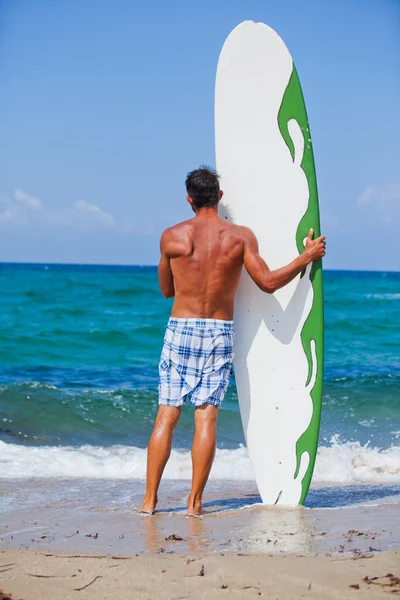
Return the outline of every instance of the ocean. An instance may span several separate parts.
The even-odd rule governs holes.
[[[145,476],[146,447],[157,409],[157,368],[165,328],[172,304],[159,294],[156,267],[37,264],[0,264],[0,477],[9,479],[38,477],[131,479],[143,480]],[[325,271],[325,377],[320,441],[313,481],[317,483],[352,483],[400,484],[400,273]],[[253,476],[244,441],[234,380],[220,411],[217,454],[211,480],[252,481]],[[190,479],[190,449],[193,427],[192,407],[186,405],[174,438],[174,449],[165,475],[168,480]]]

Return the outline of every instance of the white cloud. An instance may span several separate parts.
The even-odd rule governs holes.
[[[113,215],[104,211],[95,204],[86,202],[82,200],[75,202],[72,208],[60,209],[49,209],[38,199],[20,190],[16,190],[12,199],[0,194],[0,223],[6,224],[22,225],[26,226],[40,223],[49,224],[58,227],[67,227],[78,230],[112,229],[117,225]]]
[[[34,197],[27,194],[20,190],[16,190],[14,193],[14,197],[16,201],[27,208],[34,210],[42,210],[43,208],[42,202],[38,199]]]
[[[372,201],[374,188],[373,187],[370,187],[366,188],[356,202],[360,205],[367,204]]]
[[[0,212],[0,224],[5,223],[11,223],[19,225],[27,226],[29,224],[27,216],[23,208],[9,199],[3,196],[1,200],[1,204],[5,207]]]
[[[115,227],[116,223],[113,215],[102,210],[97,205],[81,201],[77,201],[72,208],[66,209],[60,209],[46,212],[43,216],[43,221],[56,226],[64,226],[79,230],[110,229]]]
[[[381,187],[375,186],[370,186],[366,188],[356,202],[363,210],[373,214],[375,219],[376,218],[385,223],[389,224],[400,219],[400,183],[396,183]]]
[[[372,204],[379,205],[395,203],[400,203],[400,183],[393,184],[381,187],[371,186],[365,189],[361,195],[358,199],[358,204],[361,205]]]
[[[85,202],[81,200],[75,203],[74,209],[84,221],[88,219],[92,222],[94,221],[101,224],[105,227],[114,227],[115,223],[115,219],[111,214],[101,210],[97,205]]]

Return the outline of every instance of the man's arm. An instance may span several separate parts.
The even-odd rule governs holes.
[[[175,293],[173,276],[170,261],[170,256],[167,251],[170,235],[169,229],[162,233],[160,244],[160,249],[161,255],[158,270],[159,283],[160,289],[164,297],[167,299],[174,297]]]
[[[304,251],[288,265],[273,271],[272,272],[259,254],[258,241],[252,230],[245,228],[244,264],[247,271],[252,279],[261,290],[267,293],[272,293],[288,284],[310,263],[321,258],[325,255],[325,236],[321,236],[313,241],[313,231],[311,228],[308,235]]]

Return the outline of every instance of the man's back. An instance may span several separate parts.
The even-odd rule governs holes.
[[[199,216],[179,224],[167,231],[165,235],[165,245],[169,256],[174,282],[175,299],[171,317],[194,318],[233,319],[234,298],[237,288],[243,263],[244,245],[242,228],[226,222],[214,213]]]

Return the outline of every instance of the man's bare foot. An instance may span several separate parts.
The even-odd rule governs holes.
[[[202,506],[202,504],[201,500],[194,500],[189,496],[187,504],[188,508],[187,512],[187,516],[192,517],[197,517],[202,515],[206,513],[205,512]]]
[[[140,512],[140,513],[150,515],[154,515],[156,506],[158,501],[158,497],[156,496],[154,500],[152,499],[147,499],[147,498],[145,494]]]

